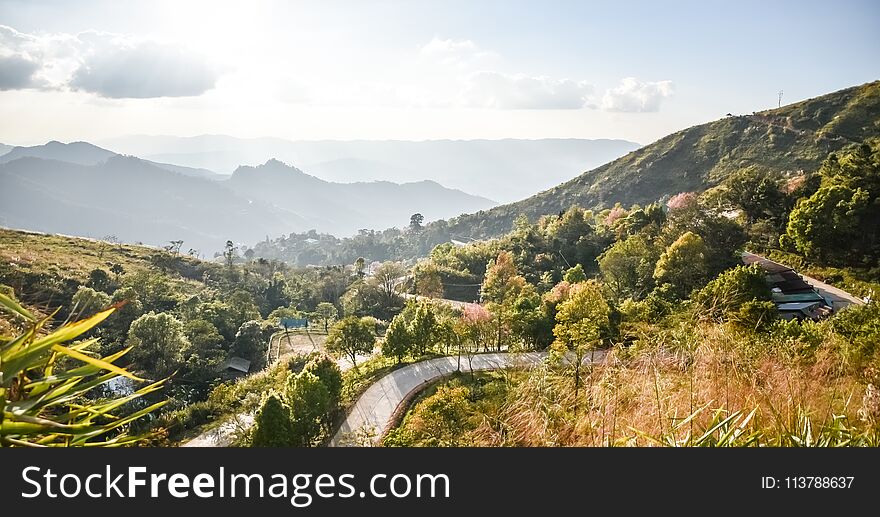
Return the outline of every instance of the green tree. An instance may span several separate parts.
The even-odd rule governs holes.
[[[416,353],[422,355],[435,344],[436,338],[437,317],[435,313],[434,308],[429,302],[421,302],[417,304],[416,309],[409,327],[409,333],[413,341],[413,346]]]
[[[470,390],[464,386],[454,387],[441,386],[436,393],[428,397],[417,406],[408,420],[407,427],[414,435],[415,439],[425,446],[442,447],[450,447],[467,445],[462,440],[462,435],[469,427],[469,417],[472,412],[471,404],[469,400]]]
[[[339,321],[331,327],[325,344],[329,352],[344,355],[350,359],[355,369],[357,369],[357,355],[362,354],[366,355],[371,354],[375,345],[375,331],[374,320],[368,317],[360,318],[352,316],[348,316]]]
[[[719,316],[737,309],[745,303],[752,300],[769,301],[772,297],[763,270],[757,265],[747,266],[738,266],[724,272],[710,282],[694,295],[694,299],[697,304],[711,315]]]
[[[664,284],[670,284],[673,292],[680,297],[685,297],[695,288],[699,286],[705,279],[707,273],[706,254],[706,246],[701,236],[689,231],[682,235],[674,242],[666,248],[657,261],[653,275],[657,282]]]
[[[514,305],[516,301],[526,288],[527,284],[524,278],[518,274],[512,254],[506,251],[501,251],[496,259],[489,264],[481,289],[481,296],[487,303],[488,310],[494,315],[496,322],[496,348],[500,350],[503,342],[503,336],[514,314]]]
[[[382,344],[382,354],[388,357],[395,357],[399,364],[408,355],[414,352],[414,341],[408,327],[407,323],[402,315],[397,315],[391,322],[385,334]]]
[[[409,227],[411,231],[416,232],[420,232],[423,228],[422,224],[424,220],[424,216],[420,213],[416,213],[411,216],[410,221]]]
[[[294,433],[289,408],[276,393],[270,393],[264,400],[256,415],[251,442],[252,447],[270,447],[277,448],[294,446]]]
[[[342,373],[337,363],[325,354],[320,354],[309,361],[304,368],[303,371],[309,372],[315,375],[326,387],[331,401],[331,406],[335,409],[338,405],[340,401],[343,385],[343,380]]]
[[[755,166],[735,172],[723,182],[724,189],[722,198],[730,208],[740,209],[745,217],[747,223],[751,224],[761,219],[776,219],[781,218],[784,207],[784,194],[780,191],[778,183],[765,172],[759,171]]]
[[[264,331],[259,321],[251,320],[242,324],[235,336],[231,353],[233,355],[241,357],[250,361],[253,369],[260,369],[266,362],[266,357],[269,343]]]
[[[328,302],[320,302],[315,309],[315,314],[322,320],[325,332],[328,332],[330,321],[334,319],[338,316],[338,310],[334,305]]]
[[[286,398],[290,408],[290,417],[292,432],[291,436],[293,445],[299,447],[308,447],[316,445],[323,436],[327,423],[327,415],[331,409],[331,398],[328,388],[317,376],[310,372],[304,371],[289,380],[286,394]]]
[[[573,285],[570,290],[568,299],[558,305],[556,317],[556,324],[553,330],[555,338],[554,348],[557,353],[568,351],[574,352],[574,366],[575,394],[576,400],[580,382],[580,368],[586,354],[595,350],[601,345],[603,337],[609,331],[611,310],[602,293],[601,288],[594,280]]]
[[[869,250],[857,245],[863,241],[863,219],[867,219],[871,209],[870,196],[868,192],[860,188],[854,190],[844,185],[831,185],[821,187],[810,197],[799,202],[790,215],[786,233],[781,240],[782,245],[792,246],[807,257],[831,265],[844,265],[857,263],[868,256]]]
[[[611,292],[615,299],[622,300],[628,298],[641,299],[654,288],[654,279],[653,275],[659,255],[657,248],[641,234],[637,234],[616,242],[601,255],[598,260],[599,268],[603,282]]]
[[[71,300],[73,307],[73,312],[80,318],[92,315],[108,307],[111,302],[111,297],[104,293],[91,288],[80,285]]]
[[[141,316],[131,324],[128,335],[128,345],[134,347],[132,355],[136,365],[153,377],[164,377],[170,375],[182,365],[184,360],[184,352],[191,346],[185,335],[183,324],[171,314],[150,312]]]
[[[208,381],[219,377],[218,370],[228,356],[223,349],[223,338],[214,325],[207,321],[198,319],[187,321],[184,325],[184,332],[190,345],[188,349],[184,352],[188,377],[198,381]]]
[[[581,264],[577,264],[573,267],[568,269],[563,276],[564,280],[572,284],[578,283],[588,280]]]

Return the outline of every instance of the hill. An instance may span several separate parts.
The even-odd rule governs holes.
[[[516,217],[522,213],[533,221],[543,215],[557,213],[574,205],[590,208],[610,207],[617,203],[627,206],[635,203],[646,204],[680,192],[704,190],[717,184],[737,170],[753,167],[760,171],[814,172],[828,154],[849,144],[880,136],[880,80],[775,109],[744,115],[733,115],[677,132],[534,196],[484,212],[462,216],[449,221],[449,231],[463,237],[480,238],[496,236],[510,230]]]
[[[9,145],[0,143],[0,157],[12,150],[14,146]]]
[[[407,225],[411,214],[422,213],[429,221],[494,206],[493,201],[444,187],[433,181],[399,184],[386,181],[378,182],[339,183],[327,182],[277,160],[270,160],[257,167],[243,166],[238,168],[227,183],[229,188],[243,197],[262,201],[307,217],[318,230],[339,235],[351,235],[361,228],[383,228]]]
[[[403,141],[388,140],[316,141],[291,141],[274,138],[244,139],[221,135],[202,135],[191,137],[150,136],[131,136],[107,140],[103,143],[113,149],[158,161],[206,168],[220,172],[231,172],[241,165],[258,165],[271,158],[294,164],[324,180],[348,183],[362,181],[386,180],[401,183],[425,180],[432,180],[446,186],[502,202],[518,200],[572,178],[587,168],[599,166],[639,147],[637,143],[621,140],[553,139],[451,140]]]
[[[238,241],[251,241],[265,235],[286,232],[292,227],[306,227],[303,219],[291,213],[237,196],[218,182],[180,175],[136,158],[114,155],[98,165],[82,165],[30,157],[20,158],[0,166],[0,225],[48,232],[95,237],[114,235],[123,241],[163,245],[172,240],[183,239],[187,245],[208,254],[222,248],[227,239]]]
[[[0,164],[10,162],[23,157],[30,157],[54,160],[82,165],[97,165],[118,154],[112,151],[99,147],[87,142],[72,142],[67,144],[56,141],[51,141],[46,144],[35,146],[17,146],[10,149],[8,153],[0,155]],[[194,168],[164,163],[160,163],[143,160],[157,167],[188,176],[210,179],[218,179],[223,177],[209,170],[201,168]]]

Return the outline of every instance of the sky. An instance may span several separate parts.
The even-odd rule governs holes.
[[[270,1],[69,1],[0,0],[0,143],[30,146],[52,140],[98,140],[131,134],[193,135],[206,134],[310,140],[329,139],[620,138],[645,144],[677,130],[724,116],[776,107],[780,90],[785,104],[880,78],[880,3],[872,0],[689,2],[455,0],[274,2]]]

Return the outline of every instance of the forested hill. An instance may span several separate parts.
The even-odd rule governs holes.
[[[516,217],[522,213],[534,221],[543,215],[558,213],[574,205],[590,208],[649,203],[684,191],[700,191],[717,184],[734,172],[751,166],[760,171],[814,172],[828,154],[849,144],[880,136],[880,80],[778,108],[746,115],[733,115],[674,133],[551,189],[520,201],[473,214],[463,215],[444,223],[441,232],[464,238],[483,238],[497,236],[510,230]]]

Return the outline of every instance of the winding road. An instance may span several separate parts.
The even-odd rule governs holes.
[[[392,417],[399,406],[418,388],[458,370],[458,356],[449,356],[427,360],[412,364],[389,373],[370,386],[357,401],[331,441],[329,446],[372,446],[377,444],[392,422]],[[512,353],[499,352],[475,354],[469,357],[462,356],[460,360],[461,372],[482,371],[533,366],[542,362],[547,356],[547,352],[534,352]],[[605,355],[604,351],[596,351],[592,358],[587,356],[585,362],[598,362],[604,360]]]

